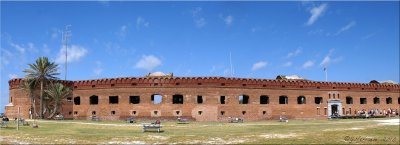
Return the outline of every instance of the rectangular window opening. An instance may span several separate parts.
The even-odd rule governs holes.
[[[323,98],[321,97],[315,97],[315,104],[322,104],[323,102]]]
[[[220,104],[225,104],[225,96],[220,96]]]
[[[74,105],[80,105],[80,96],[78,96],[74,98]]]
[[[260,104],[269,104],[269,96],[263,95],[261,96],[260,97]]]
[[[184,99],[183,95],[173,95],[173,101],[172,99],[173,103],[174,104],[183,104],[183,99]]]
[[[129,99],[130,104],[139,104],[140,102],[140,96],[130,96]]]
[[[353,98],[349,96],[347,97],[346,98],[346,104],[353,104]]]
[[[374,103],[375,104],[380,104],[380,98],[376,97],[373,99]]]
[[[393,98],[390,97],[386,98],[386,104],[392,104],[392,99]]]
[[[99,100],[98,101],[98,96],[93,95],[93,96],[90,97],[90,105],[97,105]]]
[[[197,102],[198,104],[202,104],[203,102],[203,96],[197,96]]]
[[[247,95],[242,95],[240,96],[239,97],[239,104],[248,104],[249,102],[249,96]]]
[[[118,96],[109,96],[109,104],[118,104],[119,103]]]
[[[161,104],[162,100],[162,96],[158,94],[155,94],[151,96],[151,100],[153,104]]]
[[[365,98],[360,98],[360,104],[367,104],[367,99]]]

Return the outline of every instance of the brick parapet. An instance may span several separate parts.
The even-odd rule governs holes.
[[[362,83],[336,82],[327,82],[304,80],[281,80],[263,79],[241,78],[217,77],[167,77],[169,78],[161,77],[128,77],[124,78],[110,78],[90,80],[67,81],[61,80],[56,81],[72,86],[73,85],[75,89],[107,88],[114,88],[122,87],[120,88],[133,87],[222,87],[227,88],[231,87],[238,88],[264,88],[303,89],[339,90],[366,91],[379,91],[400,92],[400,85],[396,84],[384,84]],[[19,88],[22,80],[22,78],[17,78],[9,81],[10,89]]]

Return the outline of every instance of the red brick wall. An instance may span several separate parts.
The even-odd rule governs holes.
[[[199,121],[224,121],[231,117],[242,117],[246,120],[256,120],[277,119],[282,114],[290,118],[305,119],[320,119],[328,117],[324,113],[324,108],[328,107],[329,93],[335,94],[335,98],[331,94],[331,99],[337,99],[342,100],[342,106],[346,111],[350,107],[354,115],[354,110],[371,109],[399,109],[398,97],[400,97],[400,89],[399,85],[394,85],[372,84],[327,82],[280,80],[254,79],[226,78],[215,77],[201,78],[187,78],[124,78],[78,81],[73,81],[74,88],[73,97],[81,96],[80,105],[73,105],[73,102],[65,102],[63,113],[66,118],[87,119],[92,115],[92,111],[96,111],[96,116],[109,120],[124,119],[130,116],[135,116],[138,118],[163,118],[174,119],[178,116],[182,116]],[[10,80],[10,97],[14,97],[14,107],[6,107],[6,114],[10,116],[14,115],[15,107],[20,106],[25,109],[29,105],[30,107],[29,99],[25,99],[24,90],[18,88],[17,84],[19,79]],[[161,104],[152,104],[150,99],[152,94],[162,94],[163,100]],[[180,94],[184,96],[184,104],[172,104],[172,96],[176,94]],[[238,96],[245,94],[249,96],[249,104],[239,104]],[[96,94],[99,98],[99,105],[89,105],[89,97]],[[129,96],[140,96],[140,104],[129,104]],[[260,104],[259,100],[261,95],[269,95],[269,104]],[[279,98],[282,94],[288,96],[288,104],[279,104]],[[119,100],[119,104],[109,104],[109,96],[118,96]],[[297,104],[297,96],[306,96],[306,104]],[[314,97],[318,96],[323,98],[323,104],[314,104]],[[353,96],[353,104],[350,105],[346,104],[346,96]],[[226,104],[219,104],[219,96],[226,96]],[[203,103],[198,105],[196,101],[198,95],[203,95]],[[373,98],[377,96],[380,98],[380,104],[373,104]],[[360,97],[367,97],[367,104],[360,104]],[[386,104],[386,99],[389,95],[392,99],[393,104]],[[320,107],[320,115],[317,115],[317,107]],[[157,116],[153,113],[157,110]],[[220,112],[225,111],[224,116]],[[115,114],[110,113],[115,110]],[[136,110],[136,114],[131,113]],[[178,110],[180,114],[176,114]],[[70,111],[73,115],[69,115]]]

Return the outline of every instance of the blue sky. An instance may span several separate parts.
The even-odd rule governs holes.
[[[393,80],[399,83],[399,2],[203,2],[7,2],[1,1],[1,50],[0,67],[1,71],[0,90],[0,112],[4,111],[4,105],[8,103],[8,79],[24,77],[22,70],[40,56],[45,56],[60,64],[60,78],[64,79],[64,50],[61,42],[62,32],[66,25],[70,25],[71,35],[69,48],[68,73],[67,80],[79,80],[118,77],[141,77],[149,72],[160,71],[167,73],[173,72],[175,76],[216,76],[275,79],[276,75],[298,75],[307,79],[321,81],[325,80],[324,66],[328,68],[328,80],[344,82],[368,82],[372,80]],[[233,71],[231,71],[230,54],[232,61]]]

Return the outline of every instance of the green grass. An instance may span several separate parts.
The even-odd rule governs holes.
[[[196,144],[204,143],[209,144],[220,144],[224,143],[241,144],[263,144],[267,143],[276,144],[286,144],[290,143],[303,144],[320,144],[324,143],[337,144],[399,144],[399,126],[393,125],[382,125],[370,119],[350,119],[346,120],[336,120],[332,121],[326,120],[290,120],[288,124],[275,121],[248,122],[242,123],[195,122],[191,122],[188,124],[176,124],[176,122],[163,122],[163,133],[151,132],[142,133],[141,123],[129,124],[119,121],[102,121],[98,122],[77,120],[53,121],[38,121],[39,128],[34,128],[27,126],[22,126],[18,132],[15,125],[12,120],[7,128],[0,128],[0,144],[19,143],[31,143],[38,144],[51,143],[74,144],[110,144],[133,144],[144,143],[148,144],[161,143]]]

